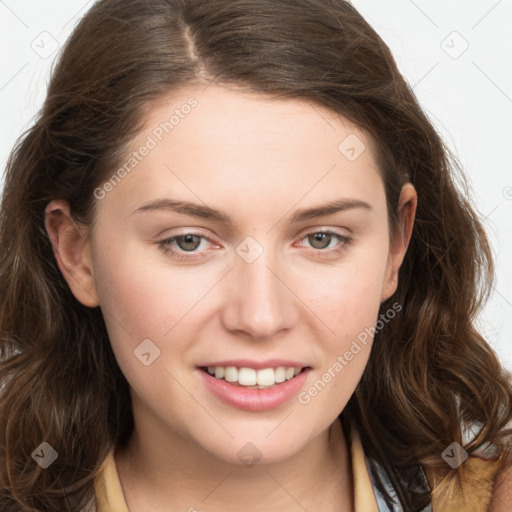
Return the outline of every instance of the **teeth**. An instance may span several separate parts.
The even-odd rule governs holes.
[[[227,367],[225,368],[225,372],[224,379],[228,382],[233,382],[233,383],[238,381],[238,371],[236,367]]]
[[[279,367],[275,369],[274,374],[275,375],[274,378],[276,383],[281,383],[285,381],[286,379],[286,369],[283,367]]]
[[[268,368],[257,370],[251,368],[243,367],[239,368],[235,367],[207,367],[208,373],[216,378],[225,380],[228,382],[251,388],[262,389],[278,384],[291,379],[299,374],[303,368],[299,367],[286,367]]]
[[[250,368],[241,368],[238,372],[238,383],[245,386],[249,386],[256,385],[257,381],[257,376],[255,370]]]
[[[256,372],[257,384],[260,386],[271,386],[275,384],[275,372],[272,368],[268,368],[266,369],[259,370]]]

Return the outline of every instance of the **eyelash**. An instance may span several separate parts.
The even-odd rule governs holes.
[[[165,254],[171,253],[174,258],[178,260],[186,260],[190,261],[206,257],[199,253],[187,253],[186,251],[174,249],[170,244],[179,238],[189,235],[196,236],[206,240],[211,241],[209,238],[200,233],[192,232],[188,232],[174,236],[158,242],[158,245]],[[338,247],[334,249],[318,249],[314,252],[325,253],[331,255],[340,253],[353,243],[353,239],[352,238],[332,230],[321,230],[317,231],[313,231],[304,235],[301,240],[311,235],[322,234],[336,237],[340,239],[340,243]]]

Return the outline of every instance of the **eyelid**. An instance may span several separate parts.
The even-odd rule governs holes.
[[[319,225],[317,226],[311,226],[303,230],[298,236],[298,238],[303,238],[308,235],[317,233],[328,232],[334,234],[338,236],[351,236],[352,232],[353,231],[346,227],[332,227],[328,225]]]

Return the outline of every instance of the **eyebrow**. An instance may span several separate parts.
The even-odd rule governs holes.
[[[138,214],[150,211],[164,211],[168,210],[187,215],[220,222],[229,225],[233,225],[233,220],[227,213],[204,205],[187,201],[166,198],[164,199],[157,199],[144,204],[132,212],[132,214]],[[357,199],[350,199],[342,198],[322,205],[305,209],[295,211],[290,219],[290,223],[297,223],[302,221],[324,216],[331,215],[338,212],[356,208],[362,208],[369,211],[372,210],[371,205],[364,201]]]

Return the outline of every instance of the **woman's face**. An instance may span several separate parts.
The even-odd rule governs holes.
[[[359,130],[332,112],[301,100],[274,100],[212,85],[204,89],[190,88],[175,92],[152,108],[146,124],[119,169],[112,169],[112,180],[96,191],[96,214],[90,238],[91,290],[102,310],[115,356],[132,389],[136,428],[164,442],[175,441],[193,446],[225,461],[239,463],[249,457],[264,462],[281,461],[309,445],[333,423],[353,393],[367,363],[379,307],[395,290],[397,272],[407,244],[401,239],[390,245],[384,187],[376,165],[370,140]],[[414,191],[410,186],[402,197],[412,198]],[[400,305],[385,314],[391,319]],[[265,388],[253,388],[254,380]]]

